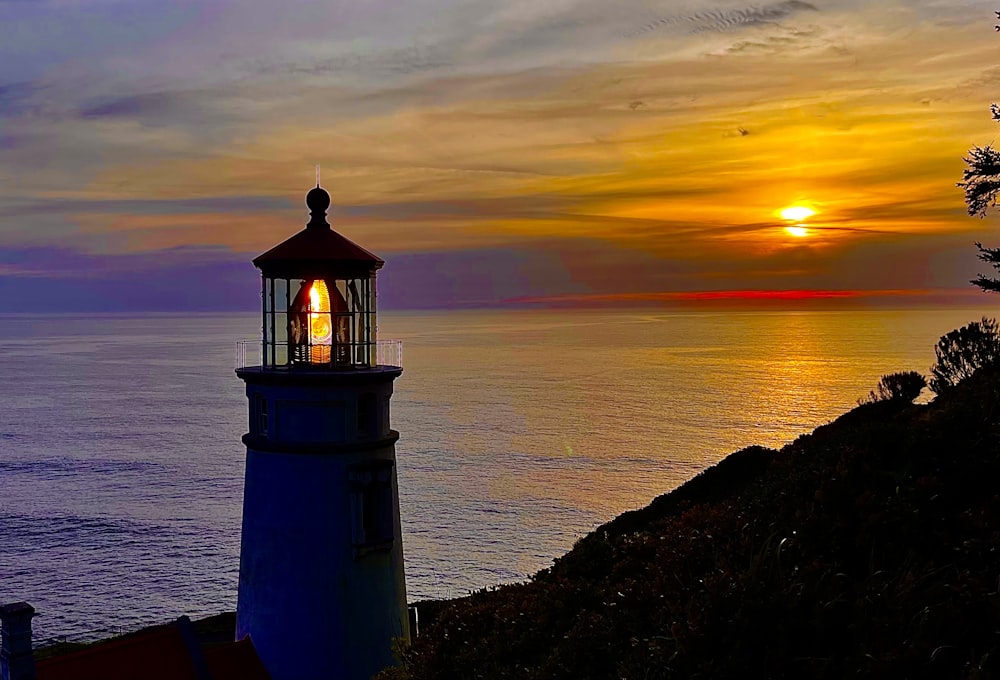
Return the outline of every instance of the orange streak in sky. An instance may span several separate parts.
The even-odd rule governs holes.
[[[799,301],[841,299],[864,299],[868,298],[903,297],[912,298],[944,293],[954,293],[960,291],[932,291],[923,289],[835,290],[796,289],[790,290],[752,290],[685,291],[638,293],[564,295],[556,296],[521,297],[505,300],[509,303],[568,304],[630,302],[693,302],[730,301]]]

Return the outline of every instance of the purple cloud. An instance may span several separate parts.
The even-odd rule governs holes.
[[[0,312],[84,312],[169,311],[247,311],[256,309],[259,301],[259,285],[248,255],[238,255],[221,248],[182,248],[135,254],[112,255],[86,254],[59,248],[0,248]]]

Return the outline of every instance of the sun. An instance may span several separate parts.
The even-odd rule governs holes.
[[[805,219],[815,214],[815,211],[805,206],[792,206],[781,210],[779,214],[783,219],[797,222]]]
[[[785,231],[789,234],[796,237],[806,237],[809,233],[808,229],[802,226],[786,226]]]

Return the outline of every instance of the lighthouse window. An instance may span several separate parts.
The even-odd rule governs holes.
[[[289,283],[287,279],[276,279],[264,278],[264,350],[263,365],[272,367],[287,365],[288,316],[286,312],[288,307]]]
[[[379,464],[355,468],[350,471],[352,518],[353,522],[352,533],[353,544],[359,556],[373,550],[388,548],[393,543],[395,522],[392,487],[393,469],[391,461],[380,461]]]
[[[268,433],[268,406],[266,398],[258,394],[254,396],[252,402],[251,425],[251,430],[253,434],[266,436]]]
[[[376,395],[371,393],[361,394],[358,401],[357,424],[359,438],[371,438],[374,434],[376,419]]]

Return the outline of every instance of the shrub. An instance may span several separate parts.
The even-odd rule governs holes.
[[[929,385],[931,390],[939,394],[969,377],[979,369],[996,364],[1000,356],[1000,336],[996,319],[983,317],[981,321],[975,322],[942,336],[935,347],[936,363],[931,369],[932,376]]]
[[[927,381],[922,375],[914,371],[909,371],[883,375],[875,389],[869,392],[867,397],[858,403],[871,403],[901,400],[911,402],[917,398],[922,390],[927,386]]]

